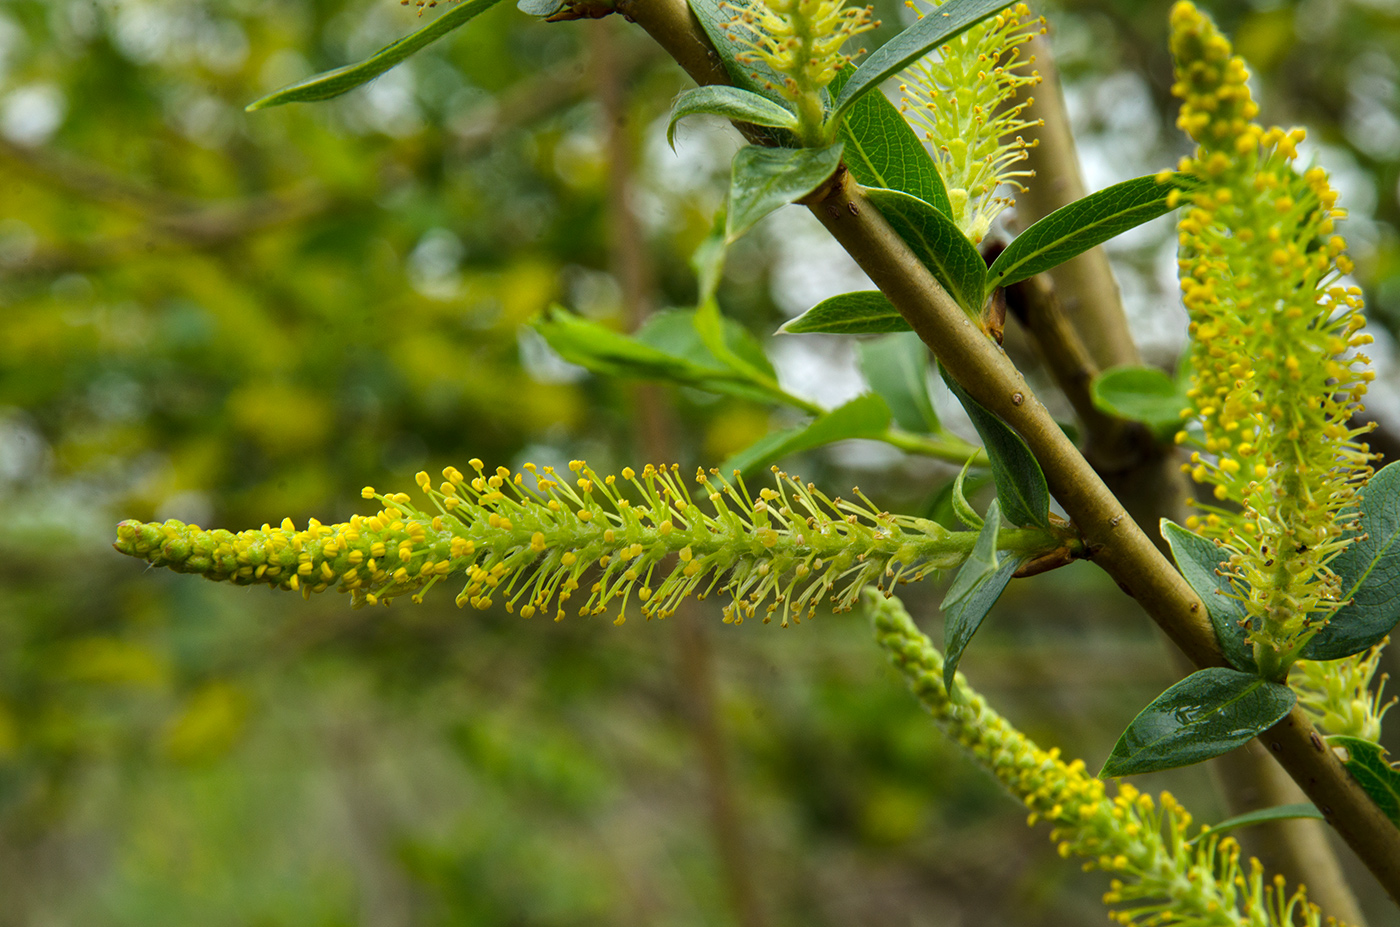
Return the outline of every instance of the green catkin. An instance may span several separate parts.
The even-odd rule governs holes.
[[[334,587],[350,594],[356,606],[385,603],[407,594],[417,603],[432,586],[454,574],[467,577],[456,603],[486,609],[498,600],[527,618],[544,611],[562,620],[566,603],[581,598],[580,615],[599,615],[615,606],[619,624],[633,596],[645,617],[667,618],[685,597],[720,592],[732,597],[723,619],[734,624],[758,615],[766,622],[776,615],[783,625],[810,616],[828,596],[839,611],[849,609],[864,586],[890,587],[961,565],[975,544],[975,532],[952,532],[933,521],[881,512],[856,488],[856,502],[834,499],[774,468],[775,484],[752,495],[741,480],[725,481],[715,472],[696,472],[694,496],[675,465],[601,477],[580,460],[570,464],[571,479],[527,463],[524,474],[500,468],[489,474],[473,459],[471,478],[449,466],[438,489],[426,472],[416,476],[429,505],[417,508],[407,494],[380,495],[368,486],[361,495],[385,505],[378,513],[331,526],[312,520],[304,530],[290,523],[233,533],[169,521],[161,525],[127,521],[118,526],[117,550],[159,566],[238,584],[263,584],[310,594]],[[1056,550],[1068,542],[1053,531],[1008,528],[999,534],[1002,549],[1028,553]]]
[[[912,125],[923,132],[948,191],[953,220],[974,243],[982,241],[998,214],[1014,201],[997,193],[1003,185],[1024,191],[1024,183],[1034,172],[1016,168],[1034,142],[1027,143],[1019,133],[1043,124],[1039,121],[1021,118],[1033,98],[1016,99],[1041,81],[1039,73],[1029,69],[1035,60],[1021,61],[1021,47],[1044,29],[1044,19],[1033,18],[1027,5],[1017,4],[951,40],[936,53],[921,59],[900,75],[901,111]]]
[[[1277,679],[1341,603],[1342,589],[1328,566],[1357,527],[1358,491],[1371,474],[1372,454],[1360,438],[1368,429],[1348,425],[1374,375],[1357,349],[1368,343],[1359,290],[1341,280],[1353,268],[1333,225],[1343,214],[1322,168],[1295,169],[1302,130],[1265,129],[1252,121],[1258,110],[1248,90],[1246,67],[1214,25],[1188,1],[1173,8],[1171,46],[1176,62],[1175,94],[1184,100],[1178,123],[1198,144],[1196,154],[1181,164],[1201,185],[1186,200],[1179,228],[1179,268],[1184,302],[1191,319],[1189,415],[1201,429],[1181,431],[1178,440],[1195,448],[1186,469],[1197,482],[1212,485],[1215,503],[1203,504],[1187,524],[1229,550],[1229,574],[1248,613],[1248,629],[1262,673]]]
[[[1257,859],[1243,867],[1237,841],[1210,833],[1208,826],[1191,831],[1191,815],[1167,792],[1156,801],[1126,783],[1118,783],[1112,797],[1105,782],[1088,774],[1082,761],[1063,762],[1057,749],[1043,750],[988,706],[958,673],[952,696],[943,684],[943,657],[919,631],[898,599],[867,591],[864,599],[880,646],[940,728],[1030,810],[1028,823],[1049,822],[1060,855],[1086,858],[1085,869],[1099,869],[1115,875],[1103,902],[1118,908],[1110,916],[1122,925],[1193,927],[1321,927],[1322,917],[1301,886],[1289,894],[1281,878],[1266,880]]]
[[[826,127],[822,91],[853,58],[840,50],[852,37],[880,26],[872,17],[872,8],[846,8],[843,0],[727,0],[720,5],[734,14],[724,29],[731,39],[745,50],[736,57],[740,64],[763,63],[780,78],[780,84],[767,86],[792,104],[800,121],[798,133],[805,145],[829,144],[833,139],[825,137],[831,127]],[[757,72],[754,79],[764,80]]]

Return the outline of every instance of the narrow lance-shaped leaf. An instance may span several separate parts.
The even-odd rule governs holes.
[[[758,221],[777,209],[810,194],[832,175],[840,164],[843,146],[839,143],[823,149],[795,149],[748,146],[739,150],[733,161],[726,236],[726,241],[733,243]]]
[[[720,473],[727,475],[735,470],[752,473],[789,455],[823,446],[837,441],[861,438],[873,439],[881,436],[889,427],[891,415],[888,405],[877,394],[867,393],[817,418],[808,425],[771,434],[720,464]]]
[[[1313,660],[1337,659],[1367,650],[1392,631],[1400,618],[1400,539],[1400,463],[1391,463],[1374,475],[1360,492],[1361,536],[1352,541],[1329,565],[1341,580],[1345,596],[1349,600],[1305,646],[1302,657]]]
[[[928,203],[946,215],[951,215],[952,210],[945,185],[929,152],[895,105],[881,93],[870,93],[862,96],[848,111],[842,124],[840,138],[846,143],[845,162],[853,177],[865,187],[890,189],[912,195]],[[847,81],[850,71],[849,67],[840,72],[829,88],[836,95]]]
[[[945,661],[943,671],[945,686],[949,692],[955,691],[953,683],[957,668],[968,644],[1020,565],[1021,559],[1014,556],[999,558],[996,551],[1002,513],[995,499],[990,506],[972,552],[957,573],[941,607],[945,614],[944,637]]]
[[[1204,603],[1226,660],[1237,669],[1249,672],[1256,671],[1256,664],[1242,624],[1249,615],[1222,571],[1229,555],[1213,542],[1163,518],[1159,528],[1168,543],[1181,573]]]
[[[1003,421],[975,400],[943,369],[943,379],[968,414],[980,436],[986,449],[1002,510],[1014,525],[1049,527],[1049,492],[1043,471],[1023,439]]]
[[[1202,830],[1200,834],[1190,842],[1194,843],[1208,834],[1217,835],[1237,829],[1275,821],[1295,819],[1309,819],[1326,820],[1321,812],[1310,802],[1279,805],[1234,816],[1210,826],[1208,830]]]
[[[453,7],[426,26],[392,43],[362,62],[318,74],[280,89],[249,104],[246,108],[249,112],[293,102],[321,101],[341,95],[381,75],[424,47],[441,38],[496,4],[500,0],[462,0],[459,5]]]
[[[999,286],[1008,286],[1056,266],[1132,228],[1170,212],[1177,204],[1170,204],[1173,191],[1188,190],[1191,181],[1188,175],[1172,173],[1163,178],[1155,175],[1136,178],[1109,187],[1067,205],[1044,217],[1023,232],[998,257],[989,271],[986,283],[988,292]]]
[[[984,519],[975,510],[967,497],[966,485],[968,473],[975,457],[967,461],[952,482],[949,501],[950,508],[955,517],[965,526],[973,530],[980,530],[984,525]],[[974,485],[974,491],[978,488]],[[998,514],[1000,509],[998,502]]]
[[[867,191],[867,195],[884,217],[949,294],[971,316],[979,316],[982,307],[987,266],[976,247],[948,216],[918,198],[897,191],[876,189]]]
[[[1276,724],[1289,713],[1297,699],[1289,687],[1256,676],[1219,666],[1197,671],[1164,692],[1134,719],[1113,749],[1099,776],[1116,777],[1190,765],[1221,755],[1241,745]]]
[[[1400,828],[1400,771],[1387,760],[1385,749],[1379,745],[1363,739],[1349,736],[1334,736],[1329,738],[1330,745],[1343,747],[1348,752],[1344,764],[1348,771],[1375,803],[1396,826]]]
[[[854,291],[828,298],[780,327],[779,332],[787,334],[816,333],[855,334],[873,334],[911,331],[909,324],[880,291]]]
[[[1010,5],[1012,0],[948,0],[877,50],[859,67],[837,95],[832,118],[840,118],[855,102],[918,58]]]
[[[794,130],[798,125],[797,118],[792,112],[765,97],[752,92],[731,86],[714,85],[689,89],[679,96],[672,107],[667,132],[667,141],[674,149],[674,136],[677,123],[686,116],[701,114],[715,115],[752,124]]]

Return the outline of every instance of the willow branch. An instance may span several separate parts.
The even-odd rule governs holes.
[[[822,193],[810,199],[809,208],[895,306],[952,375],[979,401],[1018,431],[1039,460],[1053,494],[1080,529],[1095,562],[1135,599],[1197,667],[1226,666],[1202,601],[1135,522],[1028,387],[1017,368],[947,294],[842,169]],[[1400,903],[1400,833],[1346,771],[1301,711],[1297,709],[1259,738],[1379,880],[1393,899]],[[656,38],[699,83],[729,83],[717,56],[684,0],[620,0],[618,9]]]

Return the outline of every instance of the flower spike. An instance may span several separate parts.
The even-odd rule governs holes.
[[[426,472],[416,479],[429,504],[419,508],[406,493],[382,495],[367,486],[361,495],[385,506],[373,516],[354,516],[347,524],[325,525],[313,520],[301,531],[289,521],[244,532],[208,531],[172,520],[160,525],[128,521],[118,526],[117,550],[160,566],[243,585],[260,583],[310,594],[335,586],[359,605],[372,605],[408,594],[417,602],[435,584],[454,573],[467,576],[456,603],[485,609],[498,599],[524,617],[551,610],[559,621],[569,600],[582,597],[581,615],[599,615],[615,606],[620,624],[628,602],[635,596],[645,617],[667,618],[685,596],[721,591],[732,598],[723,620],[740,624],[746,617],[779,618],[782,624],[812,616],[820,601],[829,596],[838,610],[848,610],[864,587],[890,588],[963,563],[976,538],[972,532],[951,532],[931,520],[882,513],[856,491],[860,503],[834,499],[774,467],[775,485],[751,494],[741,480],[725,481],[714,471],[697,471],[693,491],[674,464],[601,477],[582,461],[571,462],[568,476],[527,464],[522,474],[501,467],[489,473],[474,459],[472,477],[450,466],[437,489]],[[1054,549],[1065,542],[1047,531],[1009,529],[1001,533],[1003,547],[1027,552]]]
[[[1248,90],[1246,67],[1214,25],[1188,1],[1173,8],[1171,47],[1176,60],[1175,93],[1184,100],[1178,124],[1198,142],[1198,151],[1181,166],[1201,179],[1179,224],[1179,271],[1192,336],[1190,414],[1202,429],[1181,431],[1177,439],[1196,448],[1186,469],[1196,481],[1212,485],[1216,504],[1206,504],[1187,524],[1231,551],[1228,570],[1249,615],[1248,629],[1262,673],[1277,679],[1343,600],[1339,582],[1328,566],[1357,528],[1358,491],[1371,474],[1373,456],[1361,438],[1369,429],[1349,426],[1374,375],[1359,349],[1373,340],[1363,329],[1361,291],[1343,280],[1353,267],[1333,226],[1344,214],[1322,168],[1295,168],[1302,130],[1266,129],[1250,120],[1258,112]]]

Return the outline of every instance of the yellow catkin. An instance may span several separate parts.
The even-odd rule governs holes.
[[[960,565],[973,547],[974,532],[952,532],[929,520],[885,513],[867,503],[835,500],[775,468],[775,488],[764,490],[756,503],[741,480],[725,481],[715,471],[698,473],[699,494],[709,505],[699,505],[676,467],[646,467],[640,476],[628,469],[622,481],[598,476],[582,460],[574,463],[576,490],[547,467],[534,473],[535,488],[503,468],[487,478],[475,459],[476,479],[450,478],[452,495],[434,488],[424,473],[417,479],[428,506],[416,508],[405,494],[373,495],[385,508],[341,525],[311,524],[299,530],[290,521],[249,531],[204,530],[172,520],[160,525],[129,521],[118,526],[117,550],[157,565],[234,583],[296,588],[298,575],[316,583],[313,592],[336,586],[358,605],[388,603],[400,595],[420,596],[447,575],[461,575],[467,582],[457,602],[485,609],[498,599],[515,609],[558,613],[571,601],[587,616],[615,608],[620,618],[635,591],[645,617],[667,617],[684,597],[718,590],[732,597],[731,621],[758,613],[787,622],[810,616],[828,597],[838,609],[849,609],[862,588],[912,581]],[[1007,529],[1000,536],[1003,548],[1027,553],[1057,549],[1067,540],[1053,531]],[[597,577],[585,587],[583,577],[588,570]]]
[[[1328,566],[1357,524],[1357,492],[1371,473],[1372,456],[1361,437],[1367,429],[1349,427],[1373,374],[1357,349],[1367,344],[1360,291],[1343,280],[1352,267],[1333,226],[1343,214],[1322,168],[1300,169],[1296,162],[1303,131],[1261,127],[1248,86],[1246,66],[1212,23],[1192,3],[1180,1],[1171,12],[1171,48],[1177,66],[1173,93],[1183,100],[1178,124],[1199,146],[1181,168],[1196,177],[1200,186],[1184,198],[1179,233],[1179,269],[1184,302],[1190,317],[1191,409],[1200,432],[1185,431],[1182,441],[1196,451],[1187,470],[1196,481],[1212,485],[1215,503],[1204,503],[1193,527],[1228,548],[1231,579],[1249,614],[1249,632],[1262,670],[1279,674],[1340,603],[1343,592]]]
[[[878,642],[940,728],[1029,809],[1029,823],[1047,822],[1060,855],[1087,858],[1086,868],[1103,869],[1114,876],[1103,902],[1117,908],[1112,919],[1123,925],[1191,927],[1320,927],[1323,917],[1301,887],[1289,894],[1281,881],[1266,881],[1256,860],[1245,873],[1236,841],[1199,828],[1192,834],[1191,815],[1168,792],[1155,799],[1122,782],[1112,792],[1107,784],[1089,774],[1080,760],[1064,762],[1057,749],[1043,750],[998,714],[958,674],[952,695],[943,684],[943,658],[914,624],[897,598],[866,592],[865,599]]]

